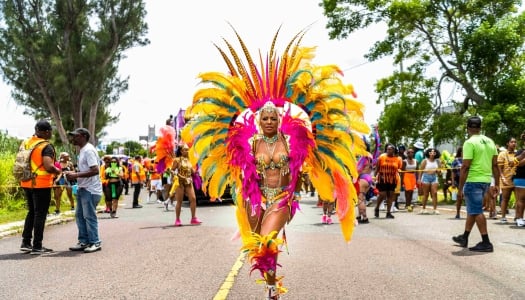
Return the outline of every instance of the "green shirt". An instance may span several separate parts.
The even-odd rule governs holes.
[[[471,163],[466,182],[486,183],[490,183],[492,178],[492,161],[493,157],[498,155],[496,147],[493,140],[483,135],[477,135],[473,135],[463,144],[463,160],[471,160]]]

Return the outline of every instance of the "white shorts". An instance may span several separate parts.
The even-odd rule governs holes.
[[[163,190],[162,181],[161,179],[155,179],[150,181],[150,191],[152,191]]]

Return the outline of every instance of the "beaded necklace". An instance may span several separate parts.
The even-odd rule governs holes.
[[[266,135],[262,135],[262,139],[268,144],[274,144],[278,139],[278,135],[276,134],[272,137],[267,137]]]

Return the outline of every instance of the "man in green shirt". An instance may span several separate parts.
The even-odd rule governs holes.
[[[467,247],[469,235],[475,223],[476,224],[483,240],[475,246],[468,249],[472,251],[483,252],[493,252],[493,246],[489,239],[487,229],[487,223],[483,211],[483,199],[485,194],[489,192],[496,196],[499,191],[499,181],[492,178],[500,178],[500,173],[497,164],[497,149],[493,141],[480,133],[481,129],[481,119],[476,116],[468,118],[467,125],[467,129],[469,137],[463,145],[463,163],[460,170],[459,190],[457,196],[459,201],[465,199],[467,210],[467,217],[465,225],[465,231],[462,235],[454,236],[452,239],[462,247]],[[494,186],[491,186],[491,181],[494,181]]]

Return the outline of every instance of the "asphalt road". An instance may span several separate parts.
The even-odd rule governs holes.
[[[228,203],[201,206],[197,207],[197,215],[204,223],[199,226],[189,226],[189,207],[185,204],[182,214],[183,227],[173,227],[174,211],[166,212],[160,204],[145,204],[143,209],[130,209],[131,199],[126,195],[119,210],[120,219],[110,219],[108,214],[99,214],[100,235],[103,241],[101,251],[89,254],[67,251],[76,241],[77,230],[74,222],[46,227],[44,246],[54,249],[55,253],[39,256],[19,253],[21,238],[19,234],[0,239],[0,299],[263,299],[263,286],[255,284],[258,274],[249,275],[249,265],[239,254],[240,240],[231,240],[235,233],[234,208]],[[350,243],[344,243],[336,217],[333,225],[320,224],[322,210],[315,206],[316,199],[303,196],[302,209],[286,228],[288,247],[280,257],[284,285],[290,289],[284,299],[521,299],[525,296],[524,270],[525,230],[511,223],[504,225],[489,219],[489,234],[495,248],[494,253],[477,253],[455,246],[450,237],[463,232],[464,220],[455,220],[447,207],[441,207],[441,215],[419,215],[402,211],[395,213],[395,219],[385,219],[383,211],[379,219],[370,219],[371,223],[358,226]],[[476,227],[470,237],[472,247],[481,239]],[[373,209],[369,208],[369,216],[373,216]]]

